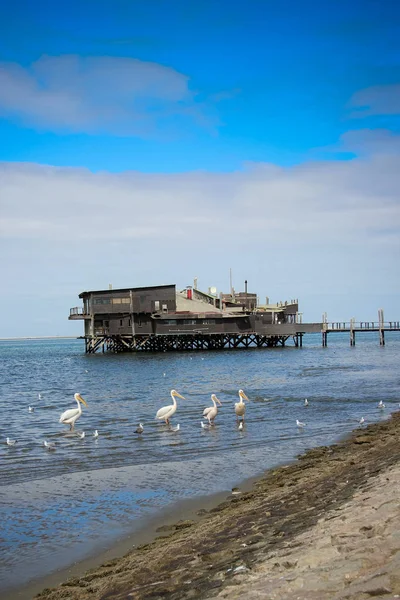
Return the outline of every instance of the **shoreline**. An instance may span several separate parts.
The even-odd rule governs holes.
[[[396,412],[388,420],[357,429],[336,444],[314,448],[299,456],[295,462],[270,470],[240,486],[240,493],[231,495],[226,499],[227,492],[194,501],[201,510],[191,509],[198,515],[176,522],[172,513],[169,520],[164,517],[157,521],[164,524],[157,527],[155,523],[147,528],[147,539],[134,534],[128,539],[142,544],[129,551],[125,556],[113,558],[81,575],[85,564],[78,563],[73,578],[52,589],[45,589],[35,597],[45,600],[57,600],[67,597],[72,600],[122,599],[128,596],[134,599],[166,597],[171,598],[208,598],[220,593],[225,597],[224,591],[257,568],[273,552],[279,551],[298,536],[314,527],[327,512],[346,504],[372,478],[400,462],[400,449],[397,441],[400,427],[400,413]],[[9,598],[22,598],[16,589]],[[35,592],[40,585],[44,581],[35,583]],[[60,581],[62,573],[53,574]],[[208,508],[204,508],[208,498]]]

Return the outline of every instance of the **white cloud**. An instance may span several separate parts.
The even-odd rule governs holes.
[[[400,115],[400,84],[392,84],[390,85],[382,85],[374,86],[360,90],[353,95],[350,101],[350,106],[355,109],[350,116],[352,118],[361,118],[376,115]]]
[[[27,67],[7,62],[0,63],[0,114],[20,119],[24,124],[40,128],[65,132],[110,133],[118,135],[132,135],[143,137],[170,133],[181,129],[183,125],[194,125],[213,129],[217,122],[211,103],[197,101],[196,92],[190,89],[188,77],[168,67],[156,63],[118,57],[80,57],[71,55],[56,57],[44,56]]]

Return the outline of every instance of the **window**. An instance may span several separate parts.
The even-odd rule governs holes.
[[[130,302],[130,298],[113,298],[112,300],[112,304],[129,304]]]
[[[197,325],[199,322],[200,321],[188,319],[185,319],[180,322],[184,325]]]
[[[215,320],[211,319],[206,319],[208,320],[203,320],[202,323],[204,325],[210,325],[215,324]]]
[[[177,321],[176,320],[168,319],[170,320],[165,319],[167,320],[162,320],[161,322],[166,325],[177,325]]]
[[[139,316],[136,322],[138,327],[142,327],[142,321],[140,317]]]
[[[168,308],[167,304],[162,304],[162,311],[163,313],[167,313],[168,312]]]
[[[96,298],[95,297],[94,302],[95,305],[110,304],[110,298]]]
[[[121,318],[120,323],[121,328],[123,325],[123,321]]]
[[[103,320],[103,326],[107,328],[109,327],[109,320],[105,320],[104,322]]]
[[[154,301],[154,307],[155,311],[159,311],[160,309],[160,301]]]
[[[131,319],[128,320],[128,325],[131,326]]]

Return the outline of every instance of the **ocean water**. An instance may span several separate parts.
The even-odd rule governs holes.
[[[0,341],[0,507],[2,516],[0,535],[0,593],[13,589],[104,550],[140,527],[144,518],[159,516],[166,507],[184,499],[227,490],[266,469],[291,460],[305,449],[334,442],[356,427],[362,415],[367,423],[387,418],[400,405],[399,383],[400,334],[394,332],[386,335],[386,346],[380,348],[377,333],[359,334],[353,349],[346,334],[330,334],[327,348],[322,348],[320,335],[305,335],[303,349],[292,347],[269,349],[189,353],[102,355],[85,356],[82,340],[36,340]],[[76,431],[86,431],[82,440],[57,421],[63,411],[76,405],[72,395],[79,391],[88,404],[76,425]],[[173,425],[180,424],[179,433],[154,419],[159,407],[172,403],[169,393],[174,387],[187,399],[178,401],[178,409],[172,420]],[[210,393],[216,393],[222,403],[213,429],[201,429],[202,410],[211,404]],[[241,387],[249,395],[244,431],[238,430],[233,409]],[[56,443],[56,450],[50,453],[42,444],[45,439]],[[141,420],[146,431],[139,437],[134,431]],[[5,445],[7,435],[18,442],[12,447]],[[296,418],[307,424],[303,429],[296,428]],[[386,409],[377,408],[379,400],[385,401]],[[97,440],[92,436],[95,429],[100,432]],[[303,406],[306,397],[310,406]]]

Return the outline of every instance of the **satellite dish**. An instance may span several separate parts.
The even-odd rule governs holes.
[[[217,288],[214,286],[213,285],[210,289],[211,296],[212,295],[216,295],[217,291]]]

